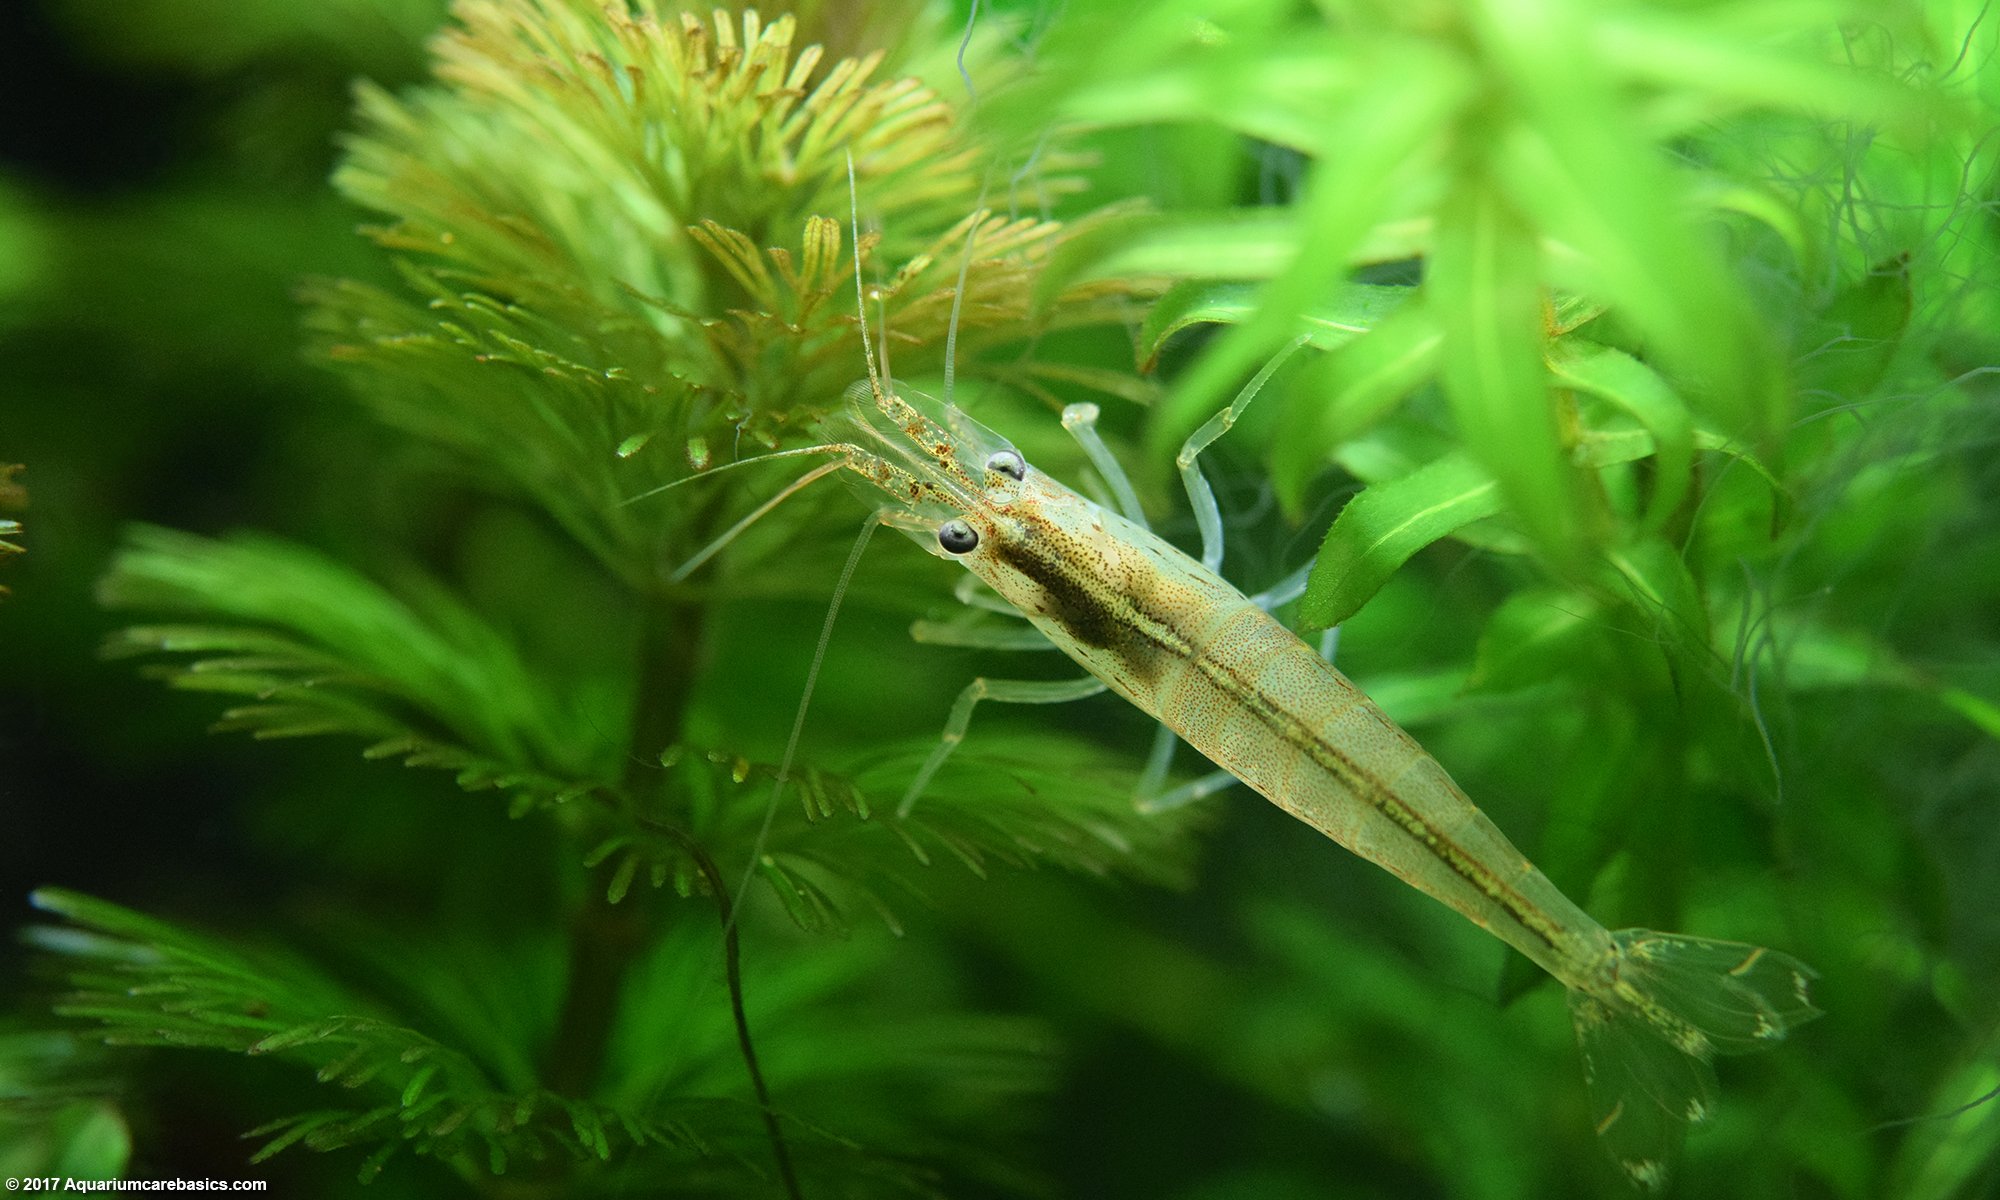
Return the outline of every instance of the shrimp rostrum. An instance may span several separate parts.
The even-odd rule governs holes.
[[[1090,675],[1080,688],[1015,699],[1059,699],[1109,688],[1156,719],[1237,779],[1310,826],[1445,904],[1535,961],[1567,989],[1599,1132],[1622,1168],[1641,1186],[1659,1186],[1686,1127],[1708,1116],[1713,1088],[1712,1055],[1760,1050],[1816,1014],[1806,994],[1812,971],[1785,954],[1749,945],[1643,930],[1608,931],[1560,892],[1461,791],[1442,766],[1322,656],[1211,569],[1125,516],[1100,506],[1034,468],[1006,441],[949,406],[935,418],[870,371],[871,381],[848,392],[849,437],[826,449],[887,500],[879,518],[977,576]]]

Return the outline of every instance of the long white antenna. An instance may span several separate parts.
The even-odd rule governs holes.
[[[787,782],[820,670],[841,604],[872,533],[882,522],[879,513],[866,524],[854,544],[837,583],[806,678],[803,693],[773,785],[767,807],[742,878],[731,898],[725,930],[733,928],[739,908],[760,866],[777,806]],[[878,374],[870,347],[862,286],[858,203],[852,149],[847,152],[847,168],[850,191],[850,221],[857,292],[857,311],[871,385],[878,402],[883,398],[882,377]],[[787,495],[823,472],[814,472],[788,490]]]
[[[974,30],[980,7],[979,0],[973,0],[964,33],[956,54],[956,65],[967,93],[970,105],[977,105],[978,94],[965,64],[965,58]]]
[[[864,351],[864,356],[873,392],[878,401],[884,398],[882,373],[878,372],[868,332],[860,246],[860,234],[858,222],[858,196],[853,155],[851,148],[846,152],[846,164],[850,195],[850,221],[855,281],[857,292],[857,314]]]
[[[811,700],[840,607],[862,555],[873,532],[883,523],[878,515],[871,518],[859,534],[845,563],[827,612],[806,679],[802,696],[775,779],[765,813],[742,878],[731,900],[725,930],[734,926],[740,906],[762,861],[772,823],[796,753]]]
[[[975,212],[962,255],[950,310],[945,351],[944,376],[944,403],[947,409],[952,408],[956,371],[956,345],[958,337],[962,305],[977,235],[987,213],[982,207]],[[982,184],[980,203],[984,202],[985,189]]]

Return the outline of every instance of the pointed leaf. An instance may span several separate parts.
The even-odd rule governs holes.
[[[1494,515],[1502,509],[1497,482],[1478,465],[1455,453],[1403,478],[1366,489],[1343,509],[1322,545],[1300,607],[1300,625],[1308,631],[1336,626],[1358,610],[1398,568],[1419,550],[1474,521]]]
[[[1053,254],[1035,284],[1034,307],[1042,311],[1071,285],[1092,280],[1127,277],[1160,277],[1203,280],[1246,281],[1266,279],[1282,271],[1295,255],[1299,236],[1299,217],[1288,208],[1248,208],[1209,213],[1133,213],[1098,222],[1074,236]]]
[[[1295,511],[1312,476],[1342,444],[1369,428],[1436,372],[1443,337],[1424,305],[1404,302],[1366,334],[1303,369],[1301,380],[1282,397],[1281,428],[1286,432],[1272,450],[1271,470],[1281,502]]]
[[[1239,324],[1255,315],[1256,289],[1243,284],[1194,282],[1183,283],[1168,292],[1154,307],[1140,331],[1139,344],[1142,370],[1152,371],[1165,344],[1175,334],[1195,324]],[[1378,326],[1412,297],[1413,288],[1348,282],[1339,285],[1327,299],[1309,306],[1300,316],[1300,331],[1310,344],[1324,350],[1333,349]]]
[[[1996,1103],[1996,1091],[2000,1088],[2000,1047],[1990,1037],[1983,1053],[1947,1074],[1933,1093],[1926,1108],[1937,1116],[1918,1120],[1903,1143],[1894,1165],[1892,1194],[1912,1200],[1946,1200],[1974,1195],[1981,1189],[1980,1177],[1991,1183],[1996,1162],[2000,1164],[2000,1103]]]
[[[1586,594],[1570,590],[1534,589],[1514,593],[1495,610],[1481,633],[1466,687],[1469,692],[1503,693],[1542,685],[1558,679],[1585,679],[1604,668],[1598,640],[1602,629],[1599,603]]]
[[[1395,100],[1347,110],[1327,126],[1327,155],[1316,162],[1297,207],[1301,230],[1293,256],[1259,293],[1254,316],[1217,340],[1170,394],[1149,439],[1149,449],[1162,458],[1215,410],[1224,395],[1296,333],[1299,316],[1349,270],[1373,232],[1381,228],[1408,177],[1430,163],[1432,146],[1439,130],[1463,104],[1468,84],[1456,61],[1439,53],[1403,47],[1401,53],[1384,54],[1373,75],[1374,94]]]
[[[1550,362],[1557,382],[1601,397],[1632,415],[1650,434],[1657,467],[1643,523],[1650,532],[1659,530],[1685,497],[1690,483],[1694,442],[1693,422],[1685,404],[1666,381],[1648,365],[1619,350],[1570,339],[1562,343]]]
[[[1510,507],[1541,548],[1559,562],[1578,559],[1585,526],[1579,514],[1582,497],[1562,443],[1542,361],[1543,310],[1537,237],[1505,201],[1477,175],[1462,179],[1441,217],[1436,250],[1425,280],[1426,302],[1444,334],[1441,378],[1465,447],[1499,483]]]
[[[1854,400],[1867,395],[1887,370],[1911,318],[1913,301],[1907,254],[1875,267],[1870,273],[1836,295],[1803,339],[1796,383],[1802,394],[1826,393],[1825,401]]]
[[[1700,588],[1680,554],[1661,540],[1647,540],[1634,545],[1612,549],[1605,560],[1617,574],[1619,588],[1655,625],[1649,632],[1665,652],[1682,687],[1702,668],[1702,661],[1710,652],[1710,619]]]

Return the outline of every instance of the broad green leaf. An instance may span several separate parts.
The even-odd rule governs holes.
[[[1271,470],[1281,503],[1295,511],[1302,502],[1305,486],[1336,448],[1375,424],[1436,371],[1443,338],[1427,309],[1419,302],[1401,304],[1369,332],[1305,368],[1299,381],[1283,396],[1281,423],[1286,435],[1272,448]]]
[[[1966,690],[1954,687],[1943,687],[1936,692],[1940,701],[1991,738],[2000,740],[2000,704]]]
[[[1165,64],[1137,76],[1121,71],[1067,97],[1064,115],[1087,127],[1111,127],[1185,121],[1211,121],[1254,139],[1302,151],[1318,150],[1324,133],[1323,113],[1353,101],[1361,78],[1348,52],[1322,28],[1265,48],[1253,58],[1223,46],[1194,45]]]
[[[1032,302],[1036,311],[1045,311],[1065,290],[1077,284],[1109,279],[1203,280],[1221,282],[1261,282],[1279,275],[1296,260],[1303,235],[1299,212],[1289,208],[1258,207],[1217,211],[1129,212],[1092,222],[1061,243],[1033,283]],[[1430,230],[1427,220],[1385,222],[1367,231],[1353,257],[1361,262],[1386,262],[1412,258],[1423,251]]]
[[[1710,102],[1706,115],[1712,120],[1725,115],[1718,100],[1726,95],[1739,107],[1775,107],[1825,118],[1844,118],[1865,124],[1911,124],[1936,114],[1940,106],[1919,91],[1879,74],[1867,74],[1812,61],[1694,21],[1682,13],[1628,9],[1608,11],[1594,22],[1591,46],[1605,64],[1625,79],[1688,89]]]
[[[1810,261],[1814,243],[1806,231],[1803,217],[1796,205],[1769,186],[1711,177],[1703,177],[1694,181],[1694,195],[1697,201],[1719,212],[1733,212],[1761,223],[1778,236],[1795,259],[1800,262]]]
[[[1371,673],[1366,682],[1368,695],[1392,720],[1406,729],[1416,729],[1424,725],[1451,717],[1458,709],[1468,686],[1465,670],[1455,666],[1447,669],[1383,674]]]
[[[1694,447],[1699,450],[1721,452],[1743,464],[1765,482],[1782,512],[1791,503],[1788,490],[1772,469],[1739,442],[1714,431],[1697,426],[1694,432]]]
[[[1900,345],[1911,316],[1913,303],[1907,254],[1874,267],[1866,276],[1840,291],[1804,334],[1798,347],[1797,386],[1802,394],[1821,393],[1824,402],[1838,403],[1864,398],[1882,378]]]
[[[106,1180],[121,1178],[131,1155],[131,1135],[123,1116],[115,1105],[107,1100],[75,1107],[65,1112],[58,1128],[63,1144],[56,1166],[60,1174],[75,1178]]]
[[[1650,539],[1608,551],[1605,560],[1618,577],[1614,586],[1655,624],[1645,632],[1663,648],[1676,675],[1677,685],[1684,688],[1699,670],[1710,645],[1710,618],[1699,587],[1679,553],[1663,541]]]
[[[1175,334],[1195,324],[1239,324],[1255,316],[1256,289],[1243,284],[1215,284],[1190,281],[1171,289],[1154,307],[1139,333],[1141,370],[1152,371],[1166,342]],[[1347,282],[1337,287],[1329,299],[1316,303],[1300,314],[1300,331],[1308,343],[1323,350],[1332,350],[1379,326],[1410,299],[1414,288]]]
[[[1546,317],[1547,333],[1552,338],[1562,337],[1603,315],[1606,310],[1604,305],[1589,297],[1568,293],[1558,293],[1553,299]]]
[[[1323,133],[1322,113],[1351,104],[1361,82],[1359,44],[1293,6],[1261,0],[1165,0],[1157,4],[1080,6],[1035,35],[1039,80],[1024,87],[1007,87],[982,100],[983,116],[997,126],[1044,128],[1051,122],[1100,128],[1201,123],[1232,130],[1258,140],[1302,150],[1318,147]]]
[[[1774,360],[1741,289],[1688,224],[1681,189],[1629,112],[1628,97],[1591,45],[1597,9],[1561,0],[1481,8],[1477,35],[1519,106],[1520,118],[1505,125],[1494,143],[1494,167],[1508,195],[1540,232],[1573,246],[1594,278],[1598,298],[1618,308],[1660,345],[1665,358],[1704,383],[1703,400],[1728,430],[1760,440],[1776,430],[1784,397]]]
[[[1928,695],[1991,738],[2000,739],[2000,703],[1959,686],[1953,685],[1908,664],[1888,645],[1870,635],[1803,620],[1780,619],[1774,634],[1784,649],[1786,686],[1800,691],[1833,688],[1892,687]]]
[[[1665,380],[1644,363],[1616,349],[1566,339],[1552,356],[1551,365],[1558,383],[1602,397],[1631,414],[1651,434],[1657,467],[1644,518],[1645,529],[1657,532],[1687,495],[1692,465],[1694,431],[1691,417],[1684,403]]]
[[[1585,429],[1579,433],[1571,455],[1572,462],[1579,467],[1592,469],[1637,461],[1652,456],[1656,443],[1654,437],[1644,429],[1628,429],[1604,431]]]
[[[1250,208],[1211,213],[1131,213],[1103,220],[1078,234],[1055,252],[1035,285],[1034,306],[1041,311],[1072,283],[1102,278],[1139,277],[1221,280],[1263,280],[1279,273],[1295,258],[1300,235],[1298,214],[1284,208]]]
[[[1017,366],[990,369],[989,374],[1047,399],[1057,399],[1045,384],[1053,382],[1078,386],[1101,394],[1113,396],[1140,406],[1148,406],[1156,400],[1159,390],[1156,382],[1123,369],[1105,368],[1041,359],[1029,359]]]
[[[1319,551],[1299,610],[1301,626],[1307,630],[1324,629],[1342,623],[1372,597],[1393,572],[1418,551],[1474,521],[1495,515],[1501,508],[1498,483],[1479,466],[1461,455],[1451,455],[1398,480],[1366,489],[1341,511]]]
[[[1538,686],[1560,678],[1583,679],[1602,672],[1604,664],[1597,641],[1601,629],[1600,604],[1586,594],[1570,590],[1534,589],[1515,593],[1496,609],[1481,632],[1466,690],[1499,693]]]
[[[1315,163],[1297,208],[1302,231],[1293,258],[1259,293],[1254,316],[1220,336],[1170,393],[1149,436],[1149,451],[1162,458],[1215,410],[1224,395],[1297,332],[1298,318],[1342,277],[1414,174],[1431,163],[1438,133],[1461,108],[1469,85],[1453,60],[1437,51],[1402,47],[1398,53],[1383,53],[1366,91],[1382,101],[1344,110],[1327,123],[1323,157]]]
[[[1391,483],[1451,453],[1456,447],[1454,442],[1440,431],[1423,427],[1414,422],[1384,422],[1341,444],[1332,453],[1333,462],[1363,484],[1376,485]]]
[[[82,1030],[20,1027],[11,1022],[0,1028],[0,1175],[16,1181],[29,1177],[59,1176],[79,1180],[110,1180],[122,1177],[131,1155],[131,1134],[116,1096],[122,1089],[117,1061]]]
[[[1533,232],[1483,178],[1473,174],[1461,180],[1441,216],[1437,249],[1425,279],[1425,302],[1444,335],[1440,377],[1467,450],[1499,483],[1510,507],[1539,546],[1558,562],[1575,561],[1583,541],[1582,496],[1561,439],[1542,361],[1543,309],[1539,273],[1540,254]]]

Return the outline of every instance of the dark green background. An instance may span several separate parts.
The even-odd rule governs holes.
[[[1789,374],[1793,405],[1768,456],[1785,503],[1727,455],[1707,453],[1688,554],[1718,634],[1690,683],[1671,636],[1611,603],[1541,642],[1495,615],[1552,577],[1493,538],[1438,542],[1415,557],[1345,628],[1341,665],[1384,699],[1527,850],[1605,919],[1776,941],[1820,968],[1823,1019],[1768,1055],[1723,1064],[1723,1111],[1692,1142],[1680,1195],[1984,1197],[2000,1186],[2000,1103],[1942,1117],[2000,1084],[2000,476],[1992,149],[1941,125],[1884,163],[1864,128],[1748,115],[1668,148],[1727,177],[1759,179],[1806,162],[1823,175],[1789,191],[1819,258],[1798,262],[1744,221],[1718,240]],[[258,944],[287,943],[356,978],[382,979],[399,955],[506,988],[561,964],[555,910],[606,874],[550,861],[550,825],[432,774],[357,761],[352,742],[211,737],[214,702],[165,690],[97,647],[131,617],[100,608],[93,591],[129,522],[217,535],[251,529],[287,536],[379,575],[415,562],[453,579],[583,673],[591,628],[549,584],[590,569],[532,505],[456,476],[450,458],[376,423],[305,350],[297,288],[309,276],[391,280],[386,259],[353,231],[369,218],[328,187],[357,75],[397,91],[424,79],[425,6],[338,5],[309,22],[285,5],[38,3],[0,8],[0,461],[25,463],[27,553],[0,573],[0,902],[25,926],[30,889],[54,884]],[[974,1012],[994,1045],[992,1097],[913,1117],[892,1099],[812,1109],[872,1149],[928,1163],[950,1195],[1288,1197],[1617,1195],[1622,1184],[1595,1150],[1561,998],[1463,922],[1239,790],[1211,803],[1189,845],[1104,879],[1057,870],[931,868],[896,940],[861,911],[845,942],[797,933],[772,906],[743,935],[752,996],[775,959],[846,978],[842,1003],[881,1022],[856,1044],[882,1049]],[[77,1079],[130,1123],[130,1176],[264,1177],[275,1195],[347,1195],[365,1150],[291,1151],[250,1167],[244,1130],[329,1102],[309,1071],[274,1060],[151,1048],[77,1063]],[[835,639],[807,756],[922,745],[965,679],[1006,661],[908,646],[909,619],[944,614],[948,577],[898,539],[880,539]],[[858,507],[828,489],[772,595],[730,608],[716,637],[728,676],[709,703],[754,757],[775,760]],[[1212,123],[1178,120],[1096,135],[1092,191],[1063,211],[1137,195],[1170,212],[1286,201],[1301,163]],[[1326,454],[1295,522],[1269,515],[1233,541],[1231,565],[1256,587],[1303,560],[1367,470]],[[981,714],[999,746],[1033,748],[1051,721],[1080,733],[1092,772],[1138,771],[1148,730],[1106,699],[1054,713]],[[1284,398],[1212,460],[1238,524],[1271,498],[1264,457],[1303,403]],[[723,1028],[711,910],[643,887],[625,902],[689,938],[709,990],[689,1008]],[[1853,44],[1941,69],[1971,27],[1971,6],[1936,4],[1929,48],[1902,26],[1848,25]],[[843,1058],[846,1007],[759,1025],[769,1056],[803,1071]],[[11,1031],[48,1028],[57,970],[13,944],[0,954]],[[1465,417],[1430,391],[1386,426],[1415,459],[1455,446]],[[467,1195],[475,1187],[433,1161],[398,1155],[370,1195]],[[1040,357],[1129,372],[1122,337],[1052,339]],[[1964,42],[1965,101],[1993,113],[1989,34]],[[1006,431],[1070,469],[1047,414],[1018,403]],[[1238,98],[1283,36],[1239,28]],[[1177,505],[1165,459],[1133,451],[1142,484],[1163,513]],[[1121,445],[1165,424],[1127,406],[1111,414]],[[1168,351],[1169,380],[1195,359],[1198,335]]]

